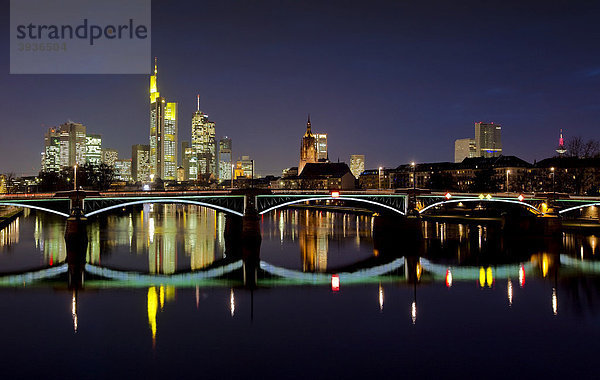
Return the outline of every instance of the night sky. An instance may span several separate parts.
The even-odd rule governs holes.
[[[329,133],[329,159],[349,162],[349,154],[366,154],[366,168],[391,167],[414,160],[418,162],[453,161],[454,139],[474,136],[475,121],[491,121],[502,124],[503,152],[531,161],[554,155],[560,127],[565,130],[565,139],[574,136],[599,139],[600,101],[600,3],[564,1],[524,2],[492,1],[365,1],[361,3],[312,1],[180,1],[152,0],[152,55],[159,58],[159,90],[168,100],[179,102],[179,140],[189,140],[197,93],[201,93],[201,108],[216,124],[217,138],[227,135],[233,139],[234,158],[247,154],[256,160],[258,173],[280,175],[282,167],[297,166],[301,139],[309,112],[314,131]],[[149,124],[148,75],[9,75],[9,0],[0,0],[0,22],[4,31],[0,40],[0,109],[2,113],[0,143],[0,172],[35,175],[39,170],[44,131],[69,119],[86,125],[89,133],[102,133],[104,146],[118,149],[121,158],[130,158],[132,144],[148,144]]]

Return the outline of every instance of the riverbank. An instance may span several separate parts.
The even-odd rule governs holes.
[[[8,207],[0,209],[0,229],[2,229],[9,225],[9,224],[23,214],[23,208],[8,206]]]

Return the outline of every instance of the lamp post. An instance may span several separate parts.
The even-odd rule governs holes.
[[[506,193],[510,192],[509,191],[509,175],[511,171],[509,170],[507,170],[506,173]]]
[[[77,191],[77,165],[74,165],[74,190]]]
[[[552,167],[549,169],[551,170],[552,182],[552,190],[554,196],[555,194],[555,169],[556,168]]]
[[[235,165],[233,164],[231,164],[231,187],[232,191],[234,187],[235,168]]]
[[[413,170],[413,190],[417,191],[416,190],[416,164],[413,160],[413,162],[411,162],[411,166]]]
[[[381,190],[381,176],[383,167],[382,169],[381,165],[378,169],[378,190]]]

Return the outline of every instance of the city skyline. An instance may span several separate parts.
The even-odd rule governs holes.
[[[364,152],[372,166],[393,166],[414,160],[418,162],[452,161],[454,139],[471,133],[473,122],[494,120],[503,125],[503,154],[516,155],[530,161],[554,155],[557,131],[563,128],[566,141],[575,136],[598,139],[596,124],[600,111],[595,102],[600,78],[595,52],[588,49],[593,38],[588,22],[596,7],[592,5],[573,4],[565,15],[565,4],[545,5],[543,13],[534,5],[522,5],[518,13],[499,4],[434,9],[429,15],[422,6],[381,3],[367,11],[368,26],[356,22],[361,16],[360,6],[262,4],[254,9],[240,5],[233,10],[225,4],[208,4],[212,18],[206,22],[217,30],[203,34],[201,43],[170,39],[175,14],[182,29],[190,31],[194,29],[188,5],[176,3],[171,10],[164,3],[153,4],[153,55],[161,57],[161,90],[179,103],[179,115],[192,115],[198,89],[211,116],[236,143],[236,152],[252,155],[261,174],[278,174],[283,167],[295,166],[298,132],[308,111],[319,130],[328,132],[330,161],[345,160],[353,153]],[[8,75],[7,53],[0,63],[3,104],[11,111],[5,121],[10,127],[2,140],[0,172],[37,175],[41,145],[38,138],[50,127],[71,119],[102,135],[104,145],[127,153],[134,144],[147,143],[147,77],[143,75]],[[195,65],[182,58],[187,54],[197,56],[208,49],[215,58]],[[483,20],[491,27],[471,32],[470,20]],[[181,118],[179,141],[191,140]],[[243,18],[249,14],[265,23],[251,23]],[[349,48],[357,43],[363,48],[359,56]],[[2,12],[1,23],[8,24],[8,12]],[[437,21],[423,26],[415,22],[419,20]],[[374,37],[386,36],[383,41],[372,43]],[[493,52],[504,58],[490,61]],[[332,50],[340,54],[330,54],[324,57],[322,52]],[[491,42],[486,46],[480,43],[484,37]],[[248,29],[252,39],[240,31]],[[561,16],[562,24],[551,22]],[[444,33],[456,40],[450,43]],[[232,33],[221,33],[224,27]]]

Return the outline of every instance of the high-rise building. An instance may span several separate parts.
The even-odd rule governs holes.
[[[219,180],[230,180],[232,175],[232,171],[231,167],[232,163],[232,140],[226,136],[219,141]]]
[[[186,147],[183,156],[183,162],[184,176],[185,180],[191,180],[193,181],[198,180],[198,157],[196,153],[194,148],[190,147]]]
[[[217,153],[215,137],[215,123],[208,120],[208,115],[203,113],[200,109],[200,98],[198,94],[197,101],[197,110],[192,117],[192,137],[191,146],[197,156],[198,164],[198,175],[211,175],[218,176],[217,167],[218,166]]]
[[[6,176],[1,174],[0,175],[0,194],[4,194],[7,193],[7,185]]]
[[[316,141],[317,153],[317,157],[318,161],[320,161],[324,162],[328,161],[328,155],[327,138],[327,134],[316,133],[314,134]]]
[[[102,163],[103,163],[109,166],[114,166],[115,162],[118,158],[118,154],[117,150],[109,148],[102,148],[101,152],[102,156]]]
[[[80,123],[75,123],[70,121],[60,125],[59,129],[60,133],[60,165],[63,167],[71,167],[75,165],[83,165],[86,161],[86,127]]]
[[[489,158],[490,157],[497,157],[502,154],[501,131],[501,125],[492,123],[477,122],[475,125],[475,141],[477,153],[477,156]]]
[[[457,139],[455,142],[455,147],[454,162],[457,163],[462,162],[466,158],[470,158],[477,157],[477,151],[476,146],[475,139],[469,138],[462,139]]]
[[[302,139],[301,143],[300,162],[299,160],[298,172],[300,175],[306,163],[313,163],[318,162],[317,141],[314,134],[312,133],[311,129],[310,114],[307,121],[306,131]]]
[[[61,168],[60,143],[60,131],[54,128],[49,128],[45,135],[44,140],[44,150],[42,153],[42,171],[49,172],[47,171],[59,172]]]
[[[177,158],[177,140],[178,130],[177,103],[167,103],[164,97],[161,97],[157,86],[157,64],[155,59],[154,74],[150,78],[150,155],[151,173],[160,178],[167,180],[176,180]]]
[[[365,170],[365,155],[360,155],[356,154],[358,155],[351,155],[350,158],[350,169],[355,178],[358,178],[361,173]]]
[[[86,134],[86,162],[90,164],[96,165],[100,165],[102,162],[102,140],[101,135],[97,134]]]
[[[132,146],[132,155],[131,172],[132,180],[136,182],[150,182],[150,149],[149,145],[136,144]]]
[[[132,168],[132,159],[117,159],[114,163],[115,179],[122,181],[128,182],[132,180],[131,170]]]

